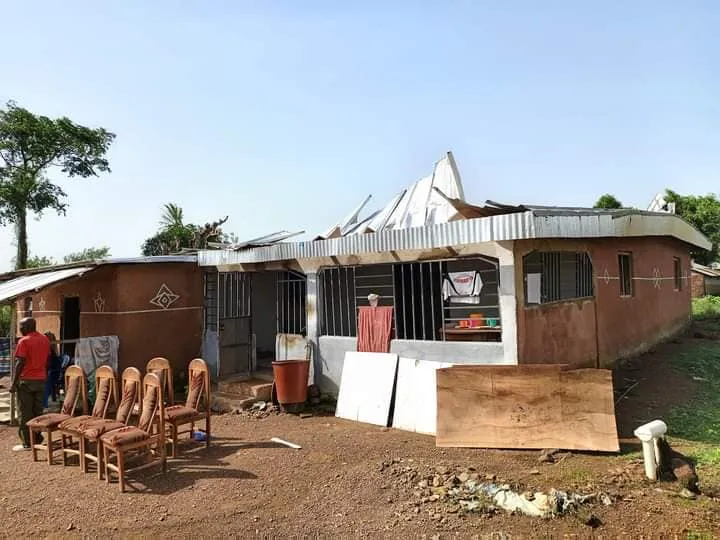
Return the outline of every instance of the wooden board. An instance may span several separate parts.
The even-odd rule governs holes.
[[[437,390],[436,373],[437,369],[451,366],[453,364],[419,360],[400,357],[398,364],[398,369],[395,392],[395,402],[392,426],[398,429],[426,434],[435,435],[437,414],[436,388]]]
[[[436,445],[440,447],[510,448],[529,449],[557,448],[561,449],[618,452],[619,446],[615,417],[611,370],[592,369],[566,370],[566,366],[539,365],[535,366],[468,366],[463,365],[437,370],[437,432]]]
[[[389,426],[390,409],[397,370],[398,354],[380,353],[346,352],[344,361],[336,409],[336,417],[382,426]]]

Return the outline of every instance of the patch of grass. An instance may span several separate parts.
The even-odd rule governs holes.
[[[716,296],[707,296],[705,297],[693,299],[692,304],[692,312],[693,318],[697,320],[716,319],[720,319],[720,297]]]
[[[679,353],[673,362],[674,367],[688,375],[699,379],[697,389],[686,404],[672,408],[669,413],[667,420],[669,435],[691,441],[712,444],[720,444],[720,346],[712,342],[695,345]]]
[[[710,532],[687,531],[686,540],[714,540],[716,537]]]

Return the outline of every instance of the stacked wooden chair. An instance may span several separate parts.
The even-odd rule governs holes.
[[[30,420],[27,424],[30,434],[31,449],[33,461],[37,461],[37,450],[47,450],[47,464],[51,465],[53,461],[53,454],[56,449],[60,449],[60,445],[55,445],[52,438],[62,422],[72,417],[80,404],[83,415],[88,415],[88,394],[86,377],[82,368],[78,366],[69,366],[65,372],[65,397],[60,413],[48,413]],[[39,445],[35,442],[37,434],[41,434],[45,437],[45,441]]]
[[[103,455],[103,463],[106,479],[109,484],[111,470],[117,474],[120,491],[124,491],[127,456],[131,454],[144,454],[146,458],[146,463],[135,467],[131,470],[139,470],[155,465],[155,461],[159,461],[162,467],[162,471],[166,472],[166,457],[164,411],[164,388],[158,376],[153,373],[147,373],[143,380],[143,396],[141,415],[137,426],[126,426],[103,434],[100,438]],[[111,460],[115,457],[114,464]]]
[[[98,477],[102,479],[104,471],[102,459],[103,455],[100,437],[105,433],[128,425],[136,411],[137,407],[142,403],[143,390],[142,383],[142,374],[137,368],[129,367],[124,370],[121,379],[122,397],[116,411],[115,419],[92,419],[84,422],[80,425],[73,426],[67,435],[78,439],[81,470],[87,471],[87,462],[90,461],[96,464]],[[66,450],[64,446],[63,464],[67,464],[66,454],[74,452]],[[92,450],[93,444],[95,448],[94,454]]]
[[[177,458],[178,437],[183,434],[189,433],[192,440],[196,421],[204,421],[205,435],[205,446],[210,447],[210,418],[211,414],[210,405],[210,383],[208,367],[205,361],[201,359],[195,359],[190,362],[188,369],[188,392],[185,405],[176,405],[167,407],[165,411],[165,419],[169,430],[168,439],[171,444],[171,458]],[[189,428],[180,431],[181,427],[190,425]]]
[[[144,378],[138,368],[130,367],[123,371],[119,391],[114,370],[108,366],[100,366],[95,373],[97,394],[92,413],[88,414],[87,382],[83,370],[78,366],[69,366],[65,373],[66,396],[60,413],[42,415],[28,422],[31,438],[33,460],[37,462],[37,450],[48,449],[48,462],[52,464],[54,449],[61,449],[63,465],[67,465],[69,456],[79,456],[81,470],[87,473],[89,461],[95,463],[99,480],[105,478],[109,483],[113,472],[117,477],[121,492],[125,490],[126,472],[160,464],[164,473],[167,465],[167,444],[171,444],[171,458],[177,457],[180,436],[189,433],[192,441],[196,425],[203,423],[205,448],[210,446],[211,420],[211,406],[209,370],[204,360],[198,358],[189,362],[187,396],[184,405],[173,405],[173,379],[172,368],[168,359],[157,357],[148,362]],[[45,435],[48,440],[43,444],[34,444],[37,433]],[[57,431],[62,432],[58,445],[54,445],[52,435]],[[141,464],[128,468],[131,459],[142,460]],[[73,416],[80,404],[82,416]],[[114,406],[115,412],[114,418],[107,418]]]
[[[97,368],[95,375],[95,381],[96,397],[94,406],[90,415],[83,415],[69,418],[61,422],[58,427],[61,435],[61,449],[63,464],[67,466],[67,456],[72,455],[81,456],[81,444],[78,435],[87,423],[105,419],[112,405],[117,409],[118,401],[118,394],[116,374],[112,367],[105,365]],[[81,467],[84,471],[84,462],[80,460]]]

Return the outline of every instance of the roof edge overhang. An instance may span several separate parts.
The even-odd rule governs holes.
[[[94,270],[99,266],[79,266],[77,267],[69,268],[16,277],[0,284],[0,303],[6,303],[14,301],[21,297],[30,293],[36,293],[48,287],[55,286],[63,282],[80,277]]]
[[[675,238],[691,246],[707,250],[711,248],[711,242],[702,234],[678,216],[671,214],[640,212],[600,212],[589,210],[585,212],[537,209],[529,211],[448,222],[431,226],[400,229],[321,240],[278,244],[239,251],[221,250],[202,250],[198,252],[198,265],[203,266],[222,266],[354,255],[395,251],[426,250],[472,244],[530,239],[573,238],[654,237],[662,236]]]

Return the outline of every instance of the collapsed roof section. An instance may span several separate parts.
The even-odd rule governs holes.
[[[347,236],[418,227],[425,227],[462,219],[469,219],[526,211],[523,207],[501,205],[487,201],[488,206],[482,207],[471,205],[465,202],[462,183],[452,152],[447,152],[445,156],[435,164],[432,174],[421,179],[399,193],[383,209],[375,211],[360,220],[360,214],[370,200],[370,195],[344,219],[314,239],[323,240]]]

